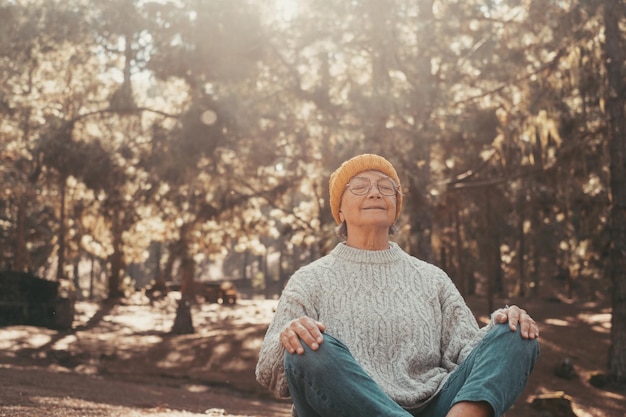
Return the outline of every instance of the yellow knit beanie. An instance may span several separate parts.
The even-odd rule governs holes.
[[[400,181],[396,171],[390,162],[378,155],[372,154],[363,154],[345,161],[336,171],[331,174],[329,182],[330,204],[332,214],[337,224],[341,224],[341,222],[339,214],[342,196],[349,181],[359,173],[372,170],[381,172],[389,176],[400,188]],[[398,191],[396,205],[396,221],[399,216],[401,211],[403,198],[400,192]]]

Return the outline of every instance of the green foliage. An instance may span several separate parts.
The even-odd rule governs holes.
[[[441,264],[471,292],[497,280],[496,290],[505,295],[537,293],[552,282],[584,298],[605,290],[609,239],[607,219],[611,195],[606,146],[606,88],[599,2],[448,1],[326,0],[293,2],[292,9],[277,10],[273,1],[163,1],[0,1],[0,175],[5,186],[0,201],[0,244],[3,264],[21,269],[50,269],[61,242],[67,241],[67,260],[93,255],[124,276],[126,264],[145,261],[151,241],[169,247],[156,269],[170,278],[184,258],[203,265],[235,248],[262,256],[279,252],[290,271],[309,258],[301,253],[324,254],[335,242],[332,219],[326,205],[328,175],[344,160],[360,152],[378,152],[389,158],[399,170],[406,204],[397,240],[413,253]],[[67,197],[64,223],[60,211],[61,194]],[[565,284],[550,277],[567,277]]]

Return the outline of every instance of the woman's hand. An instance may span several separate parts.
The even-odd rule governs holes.
[[[521,334],[524,339],[535,339],[539,337],[539,329],[537,324],[526,311],[514,305],[512,306],[508,306],[498,311],[494,318],[494,321],[499,324],[505,323],[508,321],[510,329],[513,331],[517,331],[517,327],[519,324]]]
[[[325,331],[325,326],[323,323],[316,321],[309,317],[304,316],[294,320],[280,333],[280,340],[285,349],[290,353],[304,354],[304,351],[301,340],[313,350],[317,350],[323,341],[322,333]]]

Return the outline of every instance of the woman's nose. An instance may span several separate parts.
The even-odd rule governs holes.
[[[375,183],[370,189],[368,193],[368,198],[381,198],[382,196],[382,195],[379,190],[377,185]]]

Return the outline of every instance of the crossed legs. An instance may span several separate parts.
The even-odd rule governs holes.
[[[523,339],[518,332],[511,332],[508,325],[496,325],[472,351],[466,360],[451,374],[440,393],[423,410],[412,413],[404,409],[392,400],[360,366],[343,343],[335,338],[325,334],[325,340],[315,352],[304,346],[306,352],[301,355],[286,353],[284,363],[290,392],[299,417],[408,417],[412,416],[423,417],[498,417],[511,406],[523,390],[539,352],[538,341]]]

